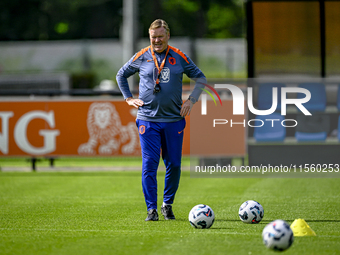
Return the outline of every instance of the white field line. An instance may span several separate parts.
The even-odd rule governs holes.
[[[118,233],[125,233],[129,234],[134,233],[148,232],[151,230],[137,230],[139,231],[131,230],[121,230],[117,229],[107,230],[75,229],[47,229],[15,228],[0,228],[0,232],[1,230],[8,231],[23,231],[23,230],[27,231],[52,232],[97,232]],[[219,231],[213,231],[215,230],[213,227],[212,229],[206,230],[202,230],[198,229],[194,231],[195,234],[216,234],[221,235],[219,234],[232,235],[244,235],[257,236],[260,234],[256,233],[241,233],[237,232]],[[340,236],[328,235],[317,235],[316,238],[320,237],[323,238],[335,238],[339,240]],[[193,232],[188,231],[168,231],[165,233],[172,234],[176,234],[181,233],[185,234],[188,233],[188,234]],[[152,232],[164,233],[164,231],[160,230],[152,230]]]
[[[141,166],[121,166],[113,167],[115,166],[109,167],[99,167],[101,166],[95,167],[79,167],[75,166],[65,167],[40,167],[38,165],[36,171],[39,172],[91,172],[112,171],[141,171]],[[1,171],[4,172],[32,172],[32,169],[29,167],[23,167],[10,166],[6,167],[1,167]],[[189,171],[190,167],[186,166],[182,166],[182,171]],[[165,167],[161,166],[159,168],[160,171],[165,171]]]

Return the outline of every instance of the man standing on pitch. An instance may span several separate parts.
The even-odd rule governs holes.
[[[145,221],[158,221],[157,202],[157,171],[161,153],[166,169],[164,193],[161,211],[164,216],[165,220],[175,219],[172,209],[174,198],[179,185],[181,170],[181,162],[183,138],[183,131],[185,127],[185,116],[189,115],[192,106],[198,99],[206,80],[204,75],[198,67],[182,52],[178,49],[168,45],[168,41],[170,37],[170,31],[167,23],[163,20],[157,19],[150,25],[149,34],[151,45],[139,51],[119,70],[116,78],[120,89],[127,103],[132,106],[138,108],[136,123],[139,131],[142,154],[142,187],[148,212]],[[195,88],[187,100],[182,103],[182,84],[183,72],[189,77],[196,80]],[[139,98],[133,98],[128,85],[127,78],[136,73],[138,71],[140,77],[139,88]]]

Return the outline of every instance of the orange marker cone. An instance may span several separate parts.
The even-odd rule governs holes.
[[[290,226],[293,232],[294,236],[316,236],[316,234],[310,227],[306,222],[304,219],[295,219],[291,226]]]

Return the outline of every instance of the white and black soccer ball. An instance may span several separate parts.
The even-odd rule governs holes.
[[[263,218],[264,214],[264,210],[261,204],[253,200],[249,200],[247,201],[246,201],[240,206],[239,211],[239,218],[245,223],[256,224],[260,222]]]
[[[289,248],[292,244],[294,240],[294,237],[293,232],[288,223],[283,220],[276,220],[266,225],[266,226],[263,230],[262,235],[263,243],[265,244],[267,248],[277,251],[283,251]]]
[[[214,212],[213,211],[208,205],[200,204],[195,206],[191,209],[191,210],[189,214],[189,221],[192,227],[203,229],[208,228],[209,228],[213,225],[215,218]]]

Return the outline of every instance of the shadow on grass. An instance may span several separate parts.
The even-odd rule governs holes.
[[[175,217],[177,218],[173,221],[182,221],[185,222],[183,221],[188,222],[188,219],[179,218]],[[170,222],[173,220],[165,220]],[[162,218],[163,218],[163,217],[162,216]]]
[[[332,222],[337,223],[335,222],[340,222],[340,220],[313,220],[305,219],[306,222]],[[215,219],[215,221],[228,222],[242,222],[241,220],[235,219]],[[257,224],[267,224],[277,219],[265,219],[267,220],[263,220],[259,223]],[[292,222],[296,219],[282,219],[288,222]]]

